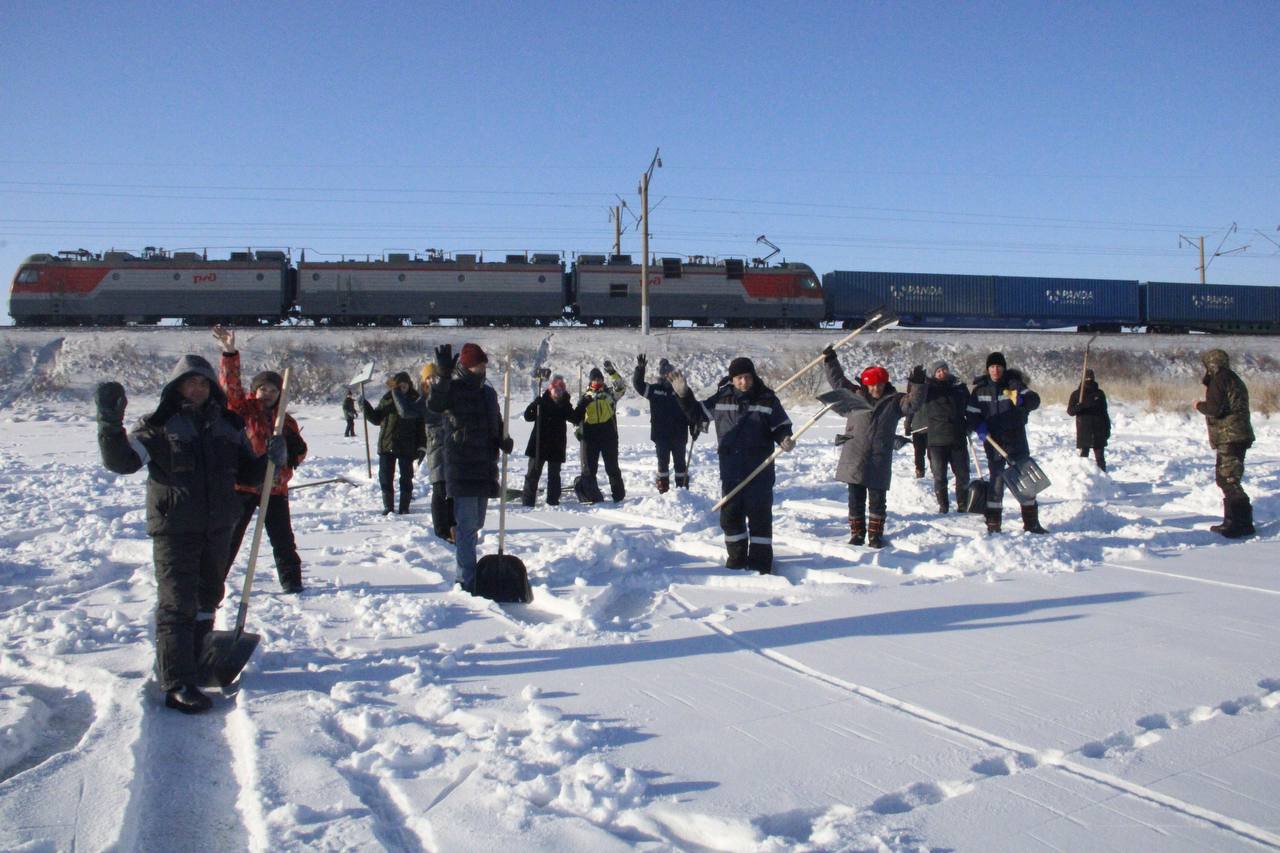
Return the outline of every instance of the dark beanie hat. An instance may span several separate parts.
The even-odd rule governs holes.
[[[409,373],[405,371],[395,373],[394,380],[397,384],[402,382],[411,385],[413,384],[412,379]]]
[[[661,358],[658,367],[658,372],[659,376],[665,377],[675,369],[668,359],[664,358]]]
[[[1095,381],[1095,376],[1094,371],[1091,367],[1085,370],[1085,376],[1086,380],[1091,381]]]
[[[273,385],[279,391],[283,386],[283,380],[280,374],[274,371],[267,370],[259,373],[254,376],[251,381],[250,386],[251,393],[256,392],[259,387],[265,384]]]
[[[1005,357],[1001,352],[997,351],[989,354],[986,360],[986,366],[998,365],[1003,368],[1007,368],[1007,365]]]
[[[463,345],[459,359],[459,364],[464,368],[469,368],[488,362],[487,356],[480,346],[474,343],[467,342]]]
[[[746,357],[737,357],[731,361],[728,369],[728,373],[731,378],[738,375],[747,374],[755,375],[755,368],[752,360]]]
[[[601,370],[597,367],[593,367],[588,374],[589,381],[596,382],[596,381],[603,382],[604,380],[604,376]]]

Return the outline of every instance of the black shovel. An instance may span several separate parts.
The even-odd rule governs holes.
[[[975,477],[970,478],[963,512],[977,514],[985,514],[986,510],[989,491],[989,483],[982,475],[982,469],[976,449],[972,441],[971,435],[966,435],[967,441],[975,466]]]
[[[249,660],[261,639],[260,635],[244,631],[248,604],[272,486],[277,468],[268,461],[259,503],[250,553],[236,624],[234,630],[212,631],[206,639],[199,664],[201,679],[205,686],[218,686],[225,689],[234,683]],[[276,420],[273,435],[280,436],[284,430],[290,372],[287,367],[283,373],[280,395],[277,405]]]
[[[476,565],[475,594],[500,603],[528,603],[532,601],[532,592],[528,579],[526,567],[519,558],[504,553],[507,491],[508,456],[504,451],[501,472],[498,554],[483,556]],[[510,404],[509,369],[504,374],[503,439],[508,437]]]
[[[1050,486],[1050,480],[1037,463],[1030,458],[1020,461],[1012,460],[1004,449],[989,435],[985,438],[1005,460],[1007,466],[1001,476],[1005,484],[1018,502],[1024,504],[1032,502],[1035,496]]]

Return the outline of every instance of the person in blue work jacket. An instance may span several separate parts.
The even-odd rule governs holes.
[[[988,435],[998,443],[1012,461],[1021,462],[1031,458],[1026,431],[1026,424],[1030,413],[1040,406],[1039,394],[1027,388],[1020,370],[1008,370],[1005,356],[1000,352],[991,352],[986,359],[986,373],[975,378],[966,412],[968,424],[986,449],[990,481],[985,518],[988,534],[1001,532],[1003,502],[1005,459],[986,439]],[[1047,532],[1039,523],[1038,505],[1033,497],[1021,506],[1024,531],[1041,535]]]
[[[775,444],[787,452],[794,447],[791,422],[776,394],[762,382],[749,358],[739,357],[731,360],[727,377],[712,395],[699,403],[679,371],[671,371],[669,378],[686,417],[692,424],[713,423],[716,430],[722,495],[729,493],[772,454]],[[773,562],[772,531],[772,506],[775,469],[771,463],[721,509],[720,520],[727,552],[726,567],[733,569],[752,569],[763,574],[771,573]]]
[[[670,487],[673,468],[676,488],[689,488],[689,477],[687,467],[687,444],[690,434],[690,423],[681,408],[669,378],[674,368],[665,357],[659,360],[657,381],[652,383],[645,382],[647,356],[639,354],[633,377],[633,386],[638,394],[650,402],[650,438],[654,443],[657,460],[656,486],[659,493],[666,493]]]

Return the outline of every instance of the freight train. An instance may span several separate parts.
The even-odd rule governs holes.
[[[175,319],[195,326],[224,322],[246,325],[297,322],[332,326],[426,324],[449,320],[469,325],[543,325],[562,321],[603,326],[635,326],[640,318],[641,266],[628,255],[579,255],[567,264],[558,253],[508,254],[499,262],[474,254],[390,254],[377,258],[293,262],[284,251],[235,251],[226,260],[209,260],[205,254],[148,249],[141,253],[73,251],[30,256],[19,268],[12,283],[9,312],[19,325],[117,325]],[[807,264],[695,258],[655,258],[649,269],[650,317],[654,326],[685,322],[700,326],[813,328],[826,321],[853,327],[868,313],[883,306],[896,312],[903,326],[929,328],[1078,329],[1085,332],[1142,329],[1153,332],[1280,333],[1280,287],[1113,280],[836,271],[819,278]]]

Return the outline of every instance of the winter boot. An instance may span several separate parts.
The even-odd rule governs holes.
[[[851,533],[851,537],[849,541],[850,545],[860,546],[865,543],[866,533],[866,518],[862,516],[849,517],[849,524]]]
[[[535,507],[537,490],[537,481],[532,481],[526,475],[521,495],[521,504],[526,507]]]
[[[166,693],[165,703],[166,707],[177,710],[186,714],[197,714],[210,710],[213,705],[212,701],[193,684],[189,684],[170,690]]]
[[[915,479],[921,479],[925,477],[925,468],[916,466],[915,471]]]
[[[1231,523],[1219,532],[1226,538],[1235,539],[1248,537],[1255,533],[1252,517],[1252,509],[1250,501],[1246,498],[1241,501],[1234,501],[1231,507]]]
[[[283,592],[289,594],[297,594],[302,592],[303,588],[300,565],[292,565],[278,567],[278,579]]]
[[[670,478],[665,476],[659,476],[656,481],[657,490],[660,494],[664,494],[668,492],[670,488]]]
[[[1211,532],[1220,533],[1225,529],[1233,526],[1233,503],[1224,497],[1223,502],[1223,521],[1217,524],[1212,525],[1209,529]]]
[[[741,540],[726,542],[727,557],[725,567],[731,569],[747,569],[749,564],[748,557],[748,543],[745,538]]]
[[[393,493],[389,490],[385,490],[382,492],[383,504],[383,509],[382,513],[384,516],[393,513]]]
[[[402,515],[410,513],[411,494],[403,493],[400,496],[398,513]]]
[[[949,512],[949,496],[946,487],[944,486],[935,490],[935,495],[939,509],[939,513],[945,514]]]
[[[1002,508],[994,508],[988,507],[984,513],[987,532],[989,535],[1001,532],[1002,518]]]
[[[688,489],[690,484],[689,481],[689,476],[687,472],[682,474],[677,472],[675,475],[675,486],[678,488]]]
[[[609,477],[612,501],[615,503],[621,502],[625,497],[625,486],[622,477]]]
[[[749,547],[748,562],[748,567],[762,574],[771,574],[773,563],[773,550],[771,544],[751,543]]]
[[[1025,532],[1036,534],[1046,534],[1048,531],[1041,526],[1038,520],[1038,505],[1033,504],[1029,506],[1025,505],[1021,507],[1021,513]]]
[[[883,537],[885,522],[885,518],[881,516],[871,515],[868,520],[867,533],[867,547],[878,549],[885,547],[886,543]]]

